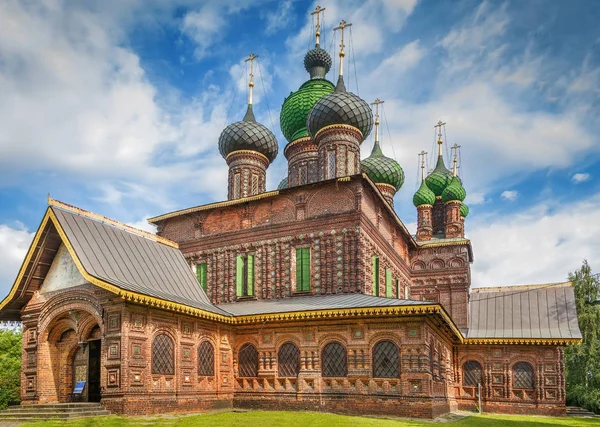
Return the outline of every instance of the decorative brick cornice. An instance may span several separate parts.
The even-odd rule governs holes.
[[[309,151],[317,151],[317,147],[313,140],[309,137],[302,137],[294,140],[285,146],[284,151],[284,155],[288,161],[292,157],[300,152]]]

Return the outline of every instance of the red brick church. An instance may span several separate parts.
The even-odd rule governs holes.
[[[279,124],[287,142],[283,151],[288,163],[288,174],[277,190],[266,191],[266,170],[278,153],[279,145],[270,129],[257,122],[253,113],[251,71],[248,109],[243,119],[226,127],[217,141],[229,169],[228,200],[167,213],[148,220],[157,226],[156,236],[52,199],[9,294],[0,304],[0,319],[23,322],[21,404],[71,401],[76,383],[84,384],[78,400],[99,402],[115,413],[134,414],[226,408],[298,409],[431,418],[458,409],[475,409],[481,400],[483,411],[565,415],[564,345],[580,341],[573,290],[570,283],[471,289],[470,267],[474,251],[465,235],[466,193],[455,164],[451,171],[445,165],[440,136],[437,166],[423,180],[413,199],[418,219],[417,235],[412,236],[394,210],[393,197],[405,180],[400,164],[382,153],[378,133],[380,100],[375,103],[375,115],[367,102],[346,89],[341,69],[335,85],[326,78],[333,60],[320,46],[318,20],[315,46],[303,59],[310,78],[283,102]],[[360,149],[375,126],[372,154],[361,161]]]

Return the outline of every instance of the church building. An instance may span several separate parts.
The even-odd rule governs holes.
[[[316,45],[303,59],[309,79],[283,101],[280,128],[287,141],[282,152],[288,162],[287,175],[276,190],[266,191],[266,171],[278,154],[279,144],[272,132],[255,119],[252,100],[254,54],[250,56],[249,100],[245,117],[222,130],[217,146],[228,167],[227,200],[165,213],[148,220],[158,228],[155,235],[52,199],[9,294],[0,304],[0,320],[23,322],[21,405],[72,401],[76,384],[84,384],[77,400],[99,402],[112,412],[129,415],[224,408],[286,409],[431,418],[459,409],[524,414],[565,415],[565,346],[581,341],[571,283],[471,289],[470,266],[474,258],[471,243],[465,235],[468,213],[465,188],[457,170],[456,145],[451,159],[444,159],[443,123],[439,122],[438,154],[436,168],[426,174],[423,154],[421,183],[413,198],[417,220],[417,234],[412,236],[394,210],[394,196],[406,179],[400,164],[382,152],[379,135],[379,99],[372,105],[346,89],[343,73],[345,21],[340,22],[339,71],[336,84],[326,78],[333,58],[320,46],[320,8],[316,8]],[[372,154],[361,161],[360,152],[374,131]]]

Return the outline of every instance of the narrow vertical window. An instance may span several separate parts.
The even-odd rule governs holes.
[[[386,288],[386,297],[390,299],[393,295],[392,284],[392,273],[391,269],[387,268],[386,268],[385,272],[386,276],[385,278]]]
[[[355,168],[355,164],[354,166],[355,160],[355,153],[351,151],[349,151],[348,154],[347,173],[349,175],[350,175],[354,174]]]
[[[379,258],[373,255],[372,260],[372,267],[373,295],[378,296],[379,296]]]
[[[205,263],[198,263],[200,264],[196,264],[196,273],[198,281],[200,284],[203,290],[206,291],[207,289],[207,264]]]
[[[238,297],[250,296],[254,295],[254,254],[249,254],[244,256],[240,255],[236,257],[236,293]]]
[[[306,292],[310,291],[310,248],[297,248],[296,251],[296,292]]]
[[[251,181],[252,195],[254,195],[258,194],[259,190],[258,191],[259,183],[259,178],[257,174],[252,174]]]
[[[307,166],[301,166],[299,169],[299,184],[302,185],[303,185],[308,183],[308,179]]]
[[[336,174],[336,155],[335,151],[328,151],[327,175],[327,179],[330,179],[335,178]]]
[[[401,300],[402,296],[400,284],[400,280],[397,278],[395,282],[396,286],[396,297]]]
[[[233,197],[236,198],[240,198],[240,186],[241,188],[240,182],[241,178],[239,173],[236,173],[234,176],[233,191]]]

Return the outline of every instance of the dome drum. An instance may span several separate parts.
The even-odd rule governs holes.
[[[317,138],[320,180],[324,180],[360,174],[360,145],[362,137],[358,129],[349,126],[341,125],[336,125],[320,131]]]
[[[239,150],[231,153],[225,158],[229,167],[228,176],[228,200],[243,198],[252,196],[266,192],[266,170],[269,164],[268,158],[260,153],[248,150]]]
[[[393,207],[394,203],[393,198],[397,191],[395,187],[393,185],[382,183],[375,183],[376,188],[377,187],[388,204]]]

